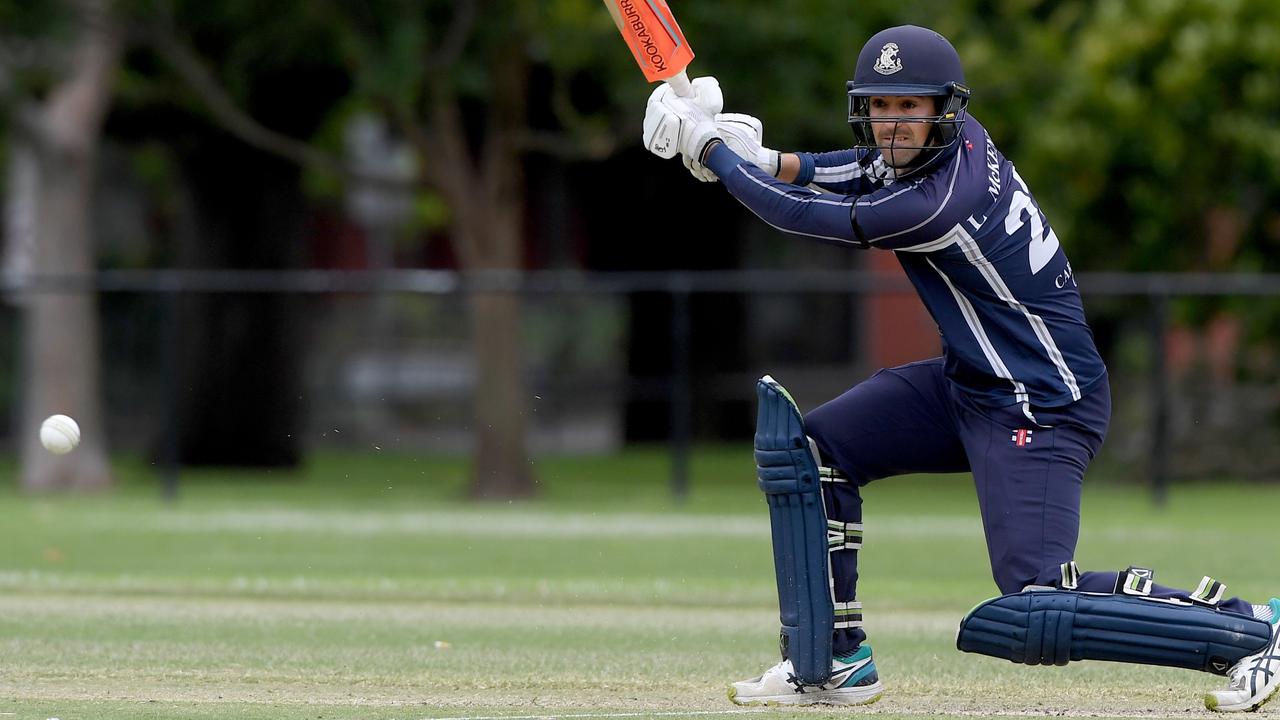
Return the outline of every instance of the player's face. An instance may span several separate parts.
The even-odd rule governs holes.
[[[905,167],[921,152],[919,148],[926,146],[932,125],[924,120],[936,116],[934,98],[922,96],[874,96],[869,99],[873,133],[887,163],[894,167]],[[892,117],[898,120],[876,122],[876,117]],[[902,120],[902,118],[918,118],[922,121]]]

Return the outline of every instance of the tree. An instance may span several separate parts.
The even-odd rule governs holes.
[[[462,271],[519,270],[523,261],[521,132],[525,123],[529,57],[521,38],[529,25],[529,3],[516,4],[512,12],[491,13],[484,24],[477,23],[481,3],[476,0],[455,3],[426,3],[416,11],[397,3],[368,3],[357,8],[343,3],[324,4],[299,12],[319,34],[327,34],[352,77],[351,105],[372,109],[387,117],[416,150],[423,191],[440,194],[450,208],[449,239]],[[469,294],[469,315],[477,375],[471,424],[476,440],[472,492],[483,497],[529,496],[535,489],[526,445],[528,393],[525,386],[519,297],[510,291],[482,291]],[[488,101],[475,96],[478,89]]]
[[[0,80],[9,96],[9,170],[6,191],[6,236],[8,271],[17,281],[43,275],[87,275],[95,269],[91,208],[95,161],[103,118],[108,108],[120,55],[121,31],[108,2],[94,0],[70,0],[42,19],[43,34],[8,40],[27,44],[29,58],[44,58],[33,67],[0,67]],[[111,484],[102,414],[99,374],[99,338],[96,296],[91,292],[34,292],[21,292],[16,299],[22,308],[24,387],[20,453],[22,486],[27,490],[96,489]],[[84,438],[77,452],[58,457],[41,450],[37,433],[43,416],[62,411],[79,419]],[[24,84],[24,70],[50,79]],[[5,55],[11,62],[23,54],[10,52]]]
[[[1007,124],[1017,136],[1019,166],[1043,203],[1050,205],[1061,233],[1072,238],[1073,257],[1081,268],[1096,265],[1115,270],[1263,269],[1277,239],[1270,228],[1280,217],[1272,209],[1280,192],[1280,133],[1272,120],[1280,105],[1275,79],[1280,71],[1280,6],[1265,0],[1048,4],[1044,16],[1011,37],[987,36],[987,69],[1005,73],[1007,93],[1021,98]],[[1236,229],[1230,260],[1213,260],[1205,242],[1211,234],[1224,230],[1227,215]],[[1011,68],[1007,57],[1022,59]]]
[[[534,2],[490,3],[466,0],[407,7],[400,3],[306,3],[264,11],[254,7],[225,20],[248,30],[242,50],[276,52],[279,47],[263,44],[263,28],[280,29],[270,19],[288,18],[288,32],[331,50],[350,74],[351,96],[332,112],[342,118],[359,109],[373,110],[388,119],[417,152],[420,192],[438,194],[449,207],[448,236],[462,271],[515,271],[523,267],[524,154],[534,147],[600,154],[612,145],[607,142],[565,142],[554,135],[528,131],[528,89],[540,5]],[[534,483],[526,445],[528,393],[525,384],[519,295],[504,289],[470,293],[469,313],[477,375],[472,426],[477,441],[472,486],[477,497],[508,497],[532,494]],[[273,131],[248,115],[228,88],[230,79],[211,73],[185,37],[184,22],[202,17],[198,6],[177,5],[151,21],[148,37],[202,106],[226,128],[255,147],[288,157],[311,168],[353,176],[330,149]]]

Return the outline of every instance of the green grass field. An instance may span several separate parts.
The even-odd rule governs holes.
[[[121,464],[122,488],[106,497],[34,498],[0,490],[0,718],[237,718],[290,719],[665,717],[764,714],[813,718],[860,714],[956,717],[1043,715],[1140,717],[1205,714],[1199,696],[1219,679],[1185,671],[1084,663],[1062,668],[1027,668],[954,650],[955,624],[975,602],[993,595],[973,490],[967,477],[907,477],[867,487],[861,599],[887,693],[881,703],[859,710],[737,710],[724,697],[728,682],[754,675],[776,660],[776,607],[765,508],[754,485],[749,448],[705,449],[695,457],[691,498],[679,506],[669,500],[663,451],[642,449],[611,459],[546,459],[538,464],[544,495],[535,502],[478,505],[459,501],[466,467],[456,459],[323,455],[299,473],[188,473],[178,503],[162,503],[144,466]],[[1280,564],[1250,565],[1244,545],[1273,545],[1280,486],[1202,485],[1175,488],[1169,506],[1156,512],[1140,488],[1090,487],[1078,560],[1083,569],[1152,565],[1164,583],[1187,585],[1211,573],[1251,600],[1280,593]]]

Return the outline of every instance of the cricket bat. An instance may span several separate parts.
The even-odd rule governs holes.
[[[680,97],[693,97],[693,91],[685,70],[694,55],[665,0],[603,0],[638,64],[650,82],[667,81]]]

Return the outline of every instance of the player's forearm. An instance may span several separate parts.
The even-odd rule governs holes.
[[[784,182],[790,183],[794,183],[801,169],[801,164],[799,156],[793,153],[781,153],[779,160],[779,171],[776,177]]]
[[[805,153],[779,153],[779,170],[775,177],[784,182],[802,186],[806,186],[813,182],[816,168],[813,155]]]
[[[822,193],[783,181],[768,174],[754,164],[744,160],[723,143],[713,143],[702,156],[702,162],[716,174],[729,192],[755,214],[771,226],[784,231],[822,240],[856,244],[851,216],[852,198]]]
[[[813,162],[815,169],[811,183],[831,193],[839,194],[866,195],[880,188],[882,178],[876,169],[876,161],[864,164],[866,153],[853,149],[800,154],[801,159],[808,158]]]
[[[850,150],[830,153],[809,154],[807,158],[797,153],[779,153],[779,170],[776,176],[779,180],[790,183],[804,185],[810,182],[820,182],[819,178],[815,176],[817,168],[830,169],[838,172],[843,168],[853,167],[857,163],[856,156]],[[809,176],[808,181],[799,181],[800,175],[806,171]],[[853,174],[847,171],[843,174],[847,176]]]

